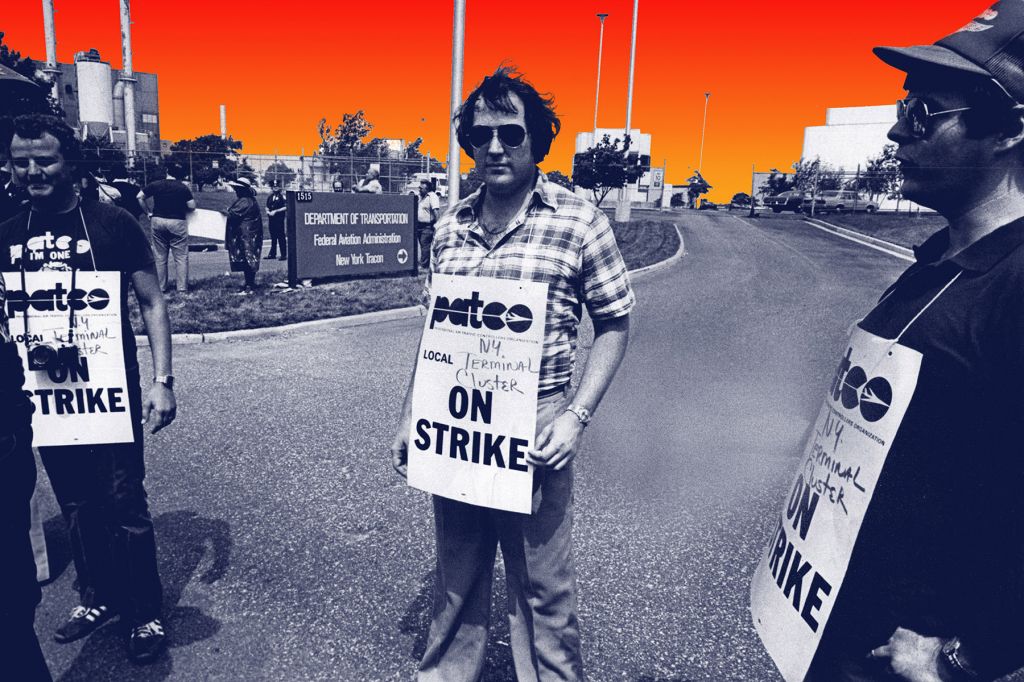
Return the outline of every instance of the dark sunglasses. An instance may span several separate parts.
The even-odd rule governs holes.
[[[916,98],[906,98],[897,102],[897,114],[898,120],[905,121],[909,123],[913,137],[921,140],[929,134],[929,122],[932,117],[967,111],[973,107],[956,108],[933,112],[929,111],[928,105],[923,100]]]
[[[495,127],[483,126],[472,126],[467,137],[474,148],[480,148],[490,144],[496,131],[500,143],[507,149],[514,149],[519,147],[524,143],[526,136],[526,130],[518,124],[506,124]]]

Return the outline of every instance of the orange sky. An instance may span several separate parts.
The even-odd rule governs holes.
[[[362,107],[379,137],[425,138],[424,149],[442,158],[447,152],[452,5],[448,0],[346,2],[305,0],[271,3],[231,0],[135,0],[133,10],[134,69],[159,75],[162,137],[173,140],[219,131],[218,104],[228,105],[228,130],[251,153],[310,154],[319,142],[315,125],[325,115],[331,123]],[[668,181],[681,184],[697,164],[705,91],[711,91],[703,168],[719,201],[750,187],[750,169],[788,168],[800,156],[804,126],[823,124],[826,107],[889,104],[901,95],[902,76],[873,57],[871,46],[928,43],[968,22],[991,2],[930,0],[791,1],[787,2],[640,0],[632,125],[652,134],[652,163],[667,161]],[[465,92],[504,60],[516,64],[537,87],[554,94],[564,129],[541,168],[570,171],[575,133],[592,127],[599,25],[595,12],[607,12],[598,125],[624,126],[632,0],[467,0]],[[118,0],[55,0],[58,60],[71,63],[74,53],[94,46],[116,68],[121,67]],[[45,58],[41,0],[3,0],[0,25],[8,45],[35,59]]]

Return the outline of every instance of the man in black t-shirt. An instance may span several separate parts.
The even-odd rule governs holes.
[[[147,212],[151,222],[153,246],[156,258],[156,268],[159,285],[162,291],[167,291],[168,269],[168,254],[173,255],[176,274],[176,288],[180,294],[188,291],[188,230],[186,220],[187,214],[197,207],[190,189],[180,180],[181,170],[172,164],[166,178],[148,184],[137,196],[140,208]],[[152,197],[153,208],[151,212],[146,202]]]
[[[172,422],[175,415],[169,322],[155,272],[152,252],[140,225],[125,211],[112,205],[79,199],[74,190],[80,147],[72,129],[52,116],[33,115],[16,118],[13,136],[0,142],[9,149],[15,180],[28,190],[32,209],[0,224],[0,271],[89,270],[120,272],[122,283],[120,305],[129,408],[133,427],[133,442],[90,446],[40,447],[40,454],[68,526],[79,587],[80,602],[54,636],[61,643],[85,637],[118,613],[129,629],[129,655],[138,662],[153,661],[165,646],[165,633],[161,622],[162,590],[157,570],[155,539],[144,486],[143,424],[150,424],[154,433]],[[128,285],[134,290],[149,338],[155,377],[145,399],[142,393],[134,338],[127,314]]]

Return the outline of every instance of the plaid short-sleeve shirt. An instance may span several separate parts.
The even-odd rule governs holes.
[[[431,251],[431,272],[534,281],[548,284],[545,336],[538,388],[542,392],[561,386],[570,380],[574,367],[579,325],[584,304],[593,319],[606,320],[627,315],[635,304],[635,297],[609,221],[601,210],[547,179],[539,170],[535,186],[523,210],[512,220],[508,229],[497,235],[486,233],[479,221],[478,212],[486,187],[465,198],[439,219]]]

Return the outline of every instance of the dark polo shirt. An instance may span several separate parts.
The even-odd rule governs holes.
[[[824,636],[818,658],[831,654],[863,658],[872,648],[884,644],[899,625],[929,636],[961,637],[988,680],[1024,664],[1024,308],[1024,218],[1000,228],[949,259],[940,259],[949,244],[948,228],[937,233],[916,250],[917,259],[859,325],[866,331],[893,340],[927,305],[899,342],[923,354],[921,372],[911,403],[894,440],[856,544],[846,578]],[[948,288],[928,307],[928,303],[948,284]]]

